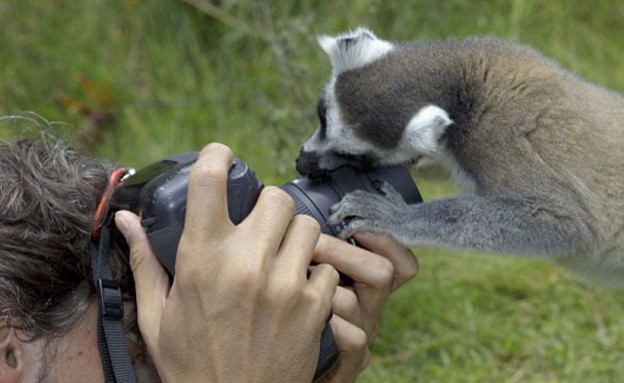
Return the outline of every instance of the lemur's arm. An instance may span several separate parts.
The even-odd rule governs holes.
[[[373,231],[389,233],[399,242],[408,247],[427,245],[449,247],[457,249],[516,254],[539,255],[551,258],[571,253],[586,246],[590,240],[590,232],[583,222],[567,214],[565,210],[542,201],[523,198],[487,198],[475,196],[466,196],[432,201],[414,205],[407,205],[390,185],[385,185],[383,190],[386,196],[359,191],[349,194],[339,203],[332,208],[333,213],[328,223],[333,226],[345,220],[349,223],[341,236],[348,237],[359,231]]]

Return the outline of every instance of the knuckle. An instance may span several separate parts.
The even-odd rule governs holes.
[[[419,272],[419,265],[418,258],[414,256],[411,251],[407,250],[407,254],[408,256],[404,258],[400,265],[401,266],[397,265],[394,277],[392,289],[394,290],[401,286],[409,280],[416,276]]]
[[[321,312],[324,316],[328,316],[331,309],[330,305],[326,304],[322,293],[315,289],[307,289],[301,292],[303,300],[307,307],[311,308],[315,312]]]
[[[347,341],[345,347],[352,352],[366,350],[368,347],[368,338],[365,331],[358,327],[352,327],[352,331],[350,333]]]
[[[219,285],[221,290],[233,294],[239,294],[247,296],[254,296],[264,289],[266,285],[266,276],[260,261],[253,254],[249,254],[245,262],[221,262],[215,259],[209,260],[205,257],[200,256],[194,258],[188,257],[182,262],[176,262],[174,282],[175,281],[186,289],[204,290],[209,286]],[[204,250],[200,247],[195,247],[191,249],[183,249],[178,252],[178,258],[183,257],[185,252],[190,252],[201,255],[214,250],[218,252],[220,250],[213,248],[209,250]]]
[[[201,283],[204,278],[205,274],[204,270],[200,267],[186,267],[182,268],[177,274],[181,274],[180,277],[181,280],[191,284],[197,284]]]
[[[200,162],[193,164],[189,177],[189,184],[200,186],[212,186],[223,185],[226,183],[228,175],[228,169],[222,167],[215,163],[209,162]]]
[[[201,151],[199,156],[211,156],[216,155],[229,156],[233,156],[231,149],[227,146],[223,144],[217,142],[213,142],[205,146]]]
[[[360,309],[358,299],[356,294],[353,290],[349,288],[339,287],[337,291],[334,296],[332,304],[332,308],[333,312],[352,323],[359,319],[360,313]]]
[[[329,316],[336,287],[337,287],[339,278],[338,272],[331,266],[326,264],[314,265],[314,271],[318,280],[322,280],[322,287],[318,284],[314,285],[310,284],[306,284],[302,289],[301,293],[303,302],[315,312],[325,317]]]
[[[268,186],[263,189],[261,193],[270,201],[289,210],[294,213],[295,203],[291,196],[280,188],[272,186]]]
[[[199,267],[190,267],[186,265],[182,264],[177,264],[176,266],[174,282],[181,286],[182,286],[186,289],[199,283],[204,279],[204,270]]]
[[[303,284],[297,281],[296,278],[280,278],[274,280],[271,288],[266,289],[266,294],[267,300],[273,302],[293,304],[299,301],[303,295]]]
[[[419,270],[419,266],[418,261],[415,261],[412,265],[412,267],[408,269],[403,269],[400,274],[401,278],[402,281],[406,281],[414,277],[418,274]]]
[[[371,284],[375,287],[382,289],[390,289],[395,275],[395,270],[393,265],[388,259],[384,258],[379,258],[379,261],[374,273],[371,276]]]
[[[225,183],[228,177],[229,167],[224,166],[225,159],[231,159],[233,156],[231,149],[223,144],[217,143],[211,143],[202,149],[200,156],[215,160],[199,160],[193,164],[189,177],[189,182],[192,183],[202,185],[210,185],[214,183]]]
[[[335,284],[337,285],[339,281],[340,277],[338,271],[332,266],[328,264],[317,264],[319,265],[315,266],[319,271],[321,273],[328,279],[330,283]]]
[[[344,302],[346,310],[350,317],[352,317],[358,313],[359,305],[358,299],[356,294],[352,291],[350,289],[349,292]]]
[[[178,279],[184,282],[191,282],[204,280],[207,269],[202,265],[197,265],[196,258],[190,256],[190,254],[197,255],[203,255],[203,250],[199,247],[195,247],[179,246],[175,261],[175,279]]]
[[[246,297],[245,300],[250,301],[254,301],[266,291],[267,285],[267,277],[262,267],[255,262],[251,261],[223,267],[216,279],[218,285],[221,290],[228,293],[227,296],[235,296]]]
[[[301,214],[297,214],[293,219],[293,224],[297,225],[302,230],[306,232],[311,232],[320,235],[321,231],[320,225],[318,221],[312,217],[307,215]]]
[[[252,263],[244,267],[237,269],[232,274],[232,280],[235,286],[237,286],[240,290],[241,294],[246,294],[248,295],[258,293],[265,290],[266,275],[260,267],[257,267]]]
[[[409,256],[406,258],[411,261],[409,265],[409,267],[406,267],[406,271],[405,273],[408,278],[411,278],[415,276],[419,273],[420,268],[418,259],[412,252],[408,250]]]

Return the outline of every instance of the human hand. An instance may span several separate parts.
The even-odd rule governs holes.
[[[329,265],[316,265],[307,279],[307,270],[320,234],[319,224],[308,216],[294,216],[294,202],[286,193],[276,188],[264,188],[252,213],[236,227],[228,218],[226,198],[227,173],[232,162],[232,152],[222,145],[211,144],[202,151],[190,174],[185,228],[178,248],[175,279],[170,287],[167,274],[152,252],[138,217],[130,212],[117,212],[116,222],[131,248],[130,262],[135,278],[139,326],[147,347],[155,362],[162,380],[168,382],[310,382],[318,359],[321,332],[327,319],[338,280],[338,273]]]
[[[349,287],[338,287],[332,303],[333,316],[331,322],[336,342],[341,353],[341,357],[336,366],[323,377],[323,383],[353,382],[368,363],[370,358],[369,346],[375,337],[378,321],[385,303],[391,293],[417,274],[418,270],[418,262],[410,250],[403,247],[386,234],[358,233],[354,238],[363,248],[354,246],[330,236],[322,235],[318,243],[313,260],[317,262],[330,264],[339,271],[353,279],[353,285]]]

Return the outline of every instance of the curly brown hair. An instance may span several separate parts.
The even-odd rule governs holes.
[[[13,142],[0,145],[0,328],[8,326],[20,330],[31,339],[56,336],[71,328],[82,316],[94,298],[89,247],[94,214],[98,200],[104,189],[113,165],[104,161],[95,160],[79,154],[52,133],[43,132],[38,139],[19,138]],[[114,275],[119,279],[129,274],[127,262],[117,254],[112,265]],[[129,286],[127,279],[121,289]]]

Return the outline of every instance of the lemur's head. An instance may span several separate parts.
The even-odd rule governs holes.
[[[440,139],[446,127],[452,123],[446,111],[426,99],[423,87],[410,68],[410,49],[378,38],[370,30],[359,28],[354,31],[335,36],[319,36],[319,44],[330,57],[333,68],[332,76],[317,106],[319,125],[317,131],[303,144],[297,163],[297,170],[303,175],[314,175],[348,164],[364,168],[413,163],[424,157],[435,156],[440,149]]]

